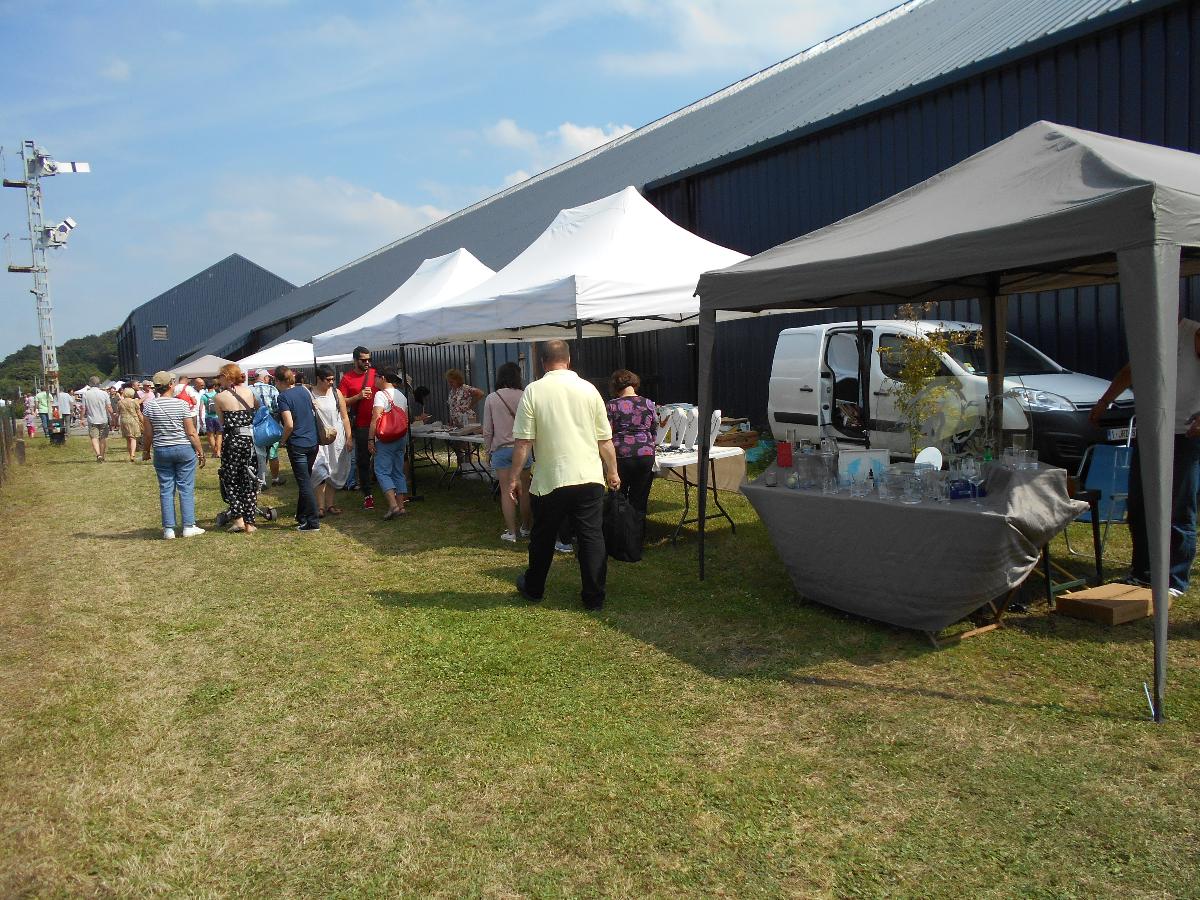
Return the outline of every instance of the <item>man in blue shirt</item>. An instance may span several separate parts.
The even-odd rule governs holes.
[[[288,367],[280,365],[275,371],[276,383],[283,388],[277,397],[283,430],[280,444],[286,447],[290,464],[298,487],[297,517],[299,531],[314,531],[320,528],[319,510],[311,482],[311,475],[319,445],[312,395],[306,387],[297,385],[296,373]]]

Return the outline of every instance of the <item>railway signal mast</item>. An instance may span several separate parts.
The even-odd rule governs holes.
[[[25,189],[31,249],[31,263],[27,265],[8,264],[8,272],[32,274],[34,279],[33,293],[35,298],[38,319],[42,369],[47,385],[57,390],[59,373],[53,329],[47,250],[65,247],[69,234],[77,225],[70,216],[55,224],[46,226],[43,213],[41,179],[59,174],[91,172],[89,164],[82,162],[58,162],[32,140],[27,140],[22,143],[23,179],[3,179],[3,186]]]

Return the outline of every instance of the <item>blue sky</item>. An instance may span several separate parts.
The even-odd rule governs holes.
[[[807,0],[603,0],[322,4],[289,0],[160,0],[156,2],[68,2],[47,7],[0,0],[5,88],[0,95],[0,132],[8,178],[19,176],[19,142],[34,138],[58,159],[90,161],[93,173],[45,180],[45,212],[54,222],[70,214],[80,225],[50,265],[58,341],[115,327],[135,307],[235,251],[299,285],[524,178],[638,127],[896,5],[894,0],[850,0],[837,4]],[[28,276],[1,273],[0,357],[38,339]],[[20,263],[28,259],[23,193],[9,188],[0,195],[0,234],[11,233],[7,254]]]

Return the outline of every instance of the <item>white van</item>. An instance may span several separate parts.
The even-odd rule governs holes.
[[[828,433],[845,444],[864,444],[869,437],[871,446],[909,454],[909,433],[893,402],[895,366],[879,350],[897,345],[908,336],[940,329],[951,332],[979,332],[979,324],[951,321],[876,320],[863,322],[861,346],[855,322],[832,323],[784,330],[779,335],[769,384],[768,415],[773,436],[782,441],[790,432],[798,439],[817,440]],[[1025,432],[1042,460],[1073,469],[1089,444],[1126,442],[1133,409],[1132,393],[1122,393],[1097,429],[1088,423],[1088,414],[1108,385],[1106,381],[1067,370],[1015,335],[1007,334],[1003,426],[1006,432]],[[964,438],[978,431],[984,417],[987,382],[983,348],[968,340],[942,357],[943,377],[952,383],[941,415],[929,424],[930,444]],[[867,384],[860,384],[860,353]]]

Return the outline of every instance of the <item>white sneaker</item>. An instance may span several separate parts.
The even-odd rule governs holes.
[[[1171,598],[1176,598],[1181,597],[1185,594],[1182,590],[1174,588],[1169,588],[1168,593]]]
[[[170,540],[176,538],[176,534],[174,528],[164,528],[162,535],[163,539]]]
[[[193,537],[205,533],[205,529],[199,527],[194,525],[189,526],[185,526],[181,533],[182,537]]]
[[[573,552],[573,548],[572,544],[555,541],[555,550],[564,553],[569,553]]]
[[[500,539],[505,542],[516,543],[517,539],[516,535],[512,532],[507,530],[500,535]]]

